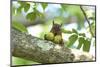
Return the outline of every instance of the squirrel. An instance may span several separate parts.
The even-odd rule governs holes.
[[[61,25],[56,23],[55,24],[53,20],[53,25],[49,33],[44,35],[44,39],[50,41],[54,42],[55,43],[61,45],[59,46],[64,46],[64,43],[62,37],[62,33],[61,29],[62,23]]]

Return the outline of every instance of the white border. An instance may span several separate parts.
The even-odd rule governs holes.
[[[10,59],[10,0],[2,0],[2,2],[0,2],[0,67],[9,67],[10,61],[9,63]]]
[[[10,61],[10,0],[2,0],[0,3],[0,67],[9,67]],[[46,65],[38,65],[41,67],[57,67],[55,66],[62,67],[67,67],[65,66],[70,67],[76,67],[74,66],[78,67],[82,67],[86,66],[90,67],[88,66],[93,67],[98,67],[98,66],[100,63],[100,38],[99,40],[100,36],[100,30],[98,30],[100,26],[100,19],[99,21],[100,17],[100,7],[99,2],[100,4],[99,0],[33,0],[35,1],[44,2],[63,3],[78,4],[83,4],[92,5],[96,5],[97,7],[97,62],[93,62],[79,63],[75,63],[61,64]],[[28,66],[31,67],[33,66]],[[28,1],[30,0],[26,0]]]

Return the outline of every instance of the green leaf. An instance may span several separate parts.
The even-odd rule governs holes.
[[[21,5],[18,9],[17,7],[17,13],[21,13],[23,7]]]
[[[79,35],[85,37],[86,36],[85,33],[79,33]]]
[[[66,10],[66,9],[68,6],[64,4],[61,4],[62,9],[65,10]]]
[[[30,6],[30,4],[26,2],[20,2],[19,0],[20,7],[17,9],[18,13],[21,13],[22,8],[24,8],[24,11],[27,12],[29,10]]]
[[[80,49],[84,43],[84,37],[79,37],[78,42],[79,40],[79,43],[77,49]]]
[[[75,42],[77,40],[78,36],[77,34],[74,34],[70,36],[69,39],[68,44],[67,42],[67,47],[71,47]]]
[[[72,28],[72,32],[78,34],[77,30],[73,29]]]
[[[47,3],[43,3],[41,4],[43,8],[43,10],[45,10],[45,8],[49,5]]]
[[[91,43],[91,41],[87,39],[85,41],[84,39],[83,51],[89,52]]]
[[[18,58],[18,57],[12,57],[12,65],[28,65],[28,64],[40,64],[38,62],[30,61],[30,60],[26,60],[26,59]],[[17,66],[16,66],[17,67]],[[19,67],[19,66],[18,67]]]
[[[19,8],[17,8],[17,13],[21,13],[23,6],[24,8],[24,3],[26,2],[18,1],[19,5],[20,4]]]
[[[26,3],[24,7],[24,11],[27,12],[29,10],[30,6],[30,4]]]
[[[41,17],[43,17],[43,13],[39,12],[35,7],[34,10],[35,14],[36,12],[36,16]]]
[[[60,30],[64,33],[71,34],[72,32],[73,31],[66,30],[63,28]]]
[[[35,20],[36,18],[36,13],[34,12],[30,12],[32,13],[28,13],[26,17],[28,19],[31,21]]]
[[[26,27],[22,24],[18,22],[12,22],[12,27],[22,32],[27,32],[27,31]]]
[[[24,6],[26,2],[20,1],[17,2],[22,6]]]

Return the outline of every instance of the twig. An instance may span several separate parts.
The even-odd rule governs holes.
[[[81,11],[82,11],[87,22],[88,23],[90,32],[92,37],[94,37],[91,27],[91,24],[90,23],[84,10],[81,5],[80,7]]]

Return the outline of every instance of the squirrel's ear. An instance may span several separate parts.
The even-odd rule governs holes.
[[[53,26],[54,24],[54,19],[53,21]]]

